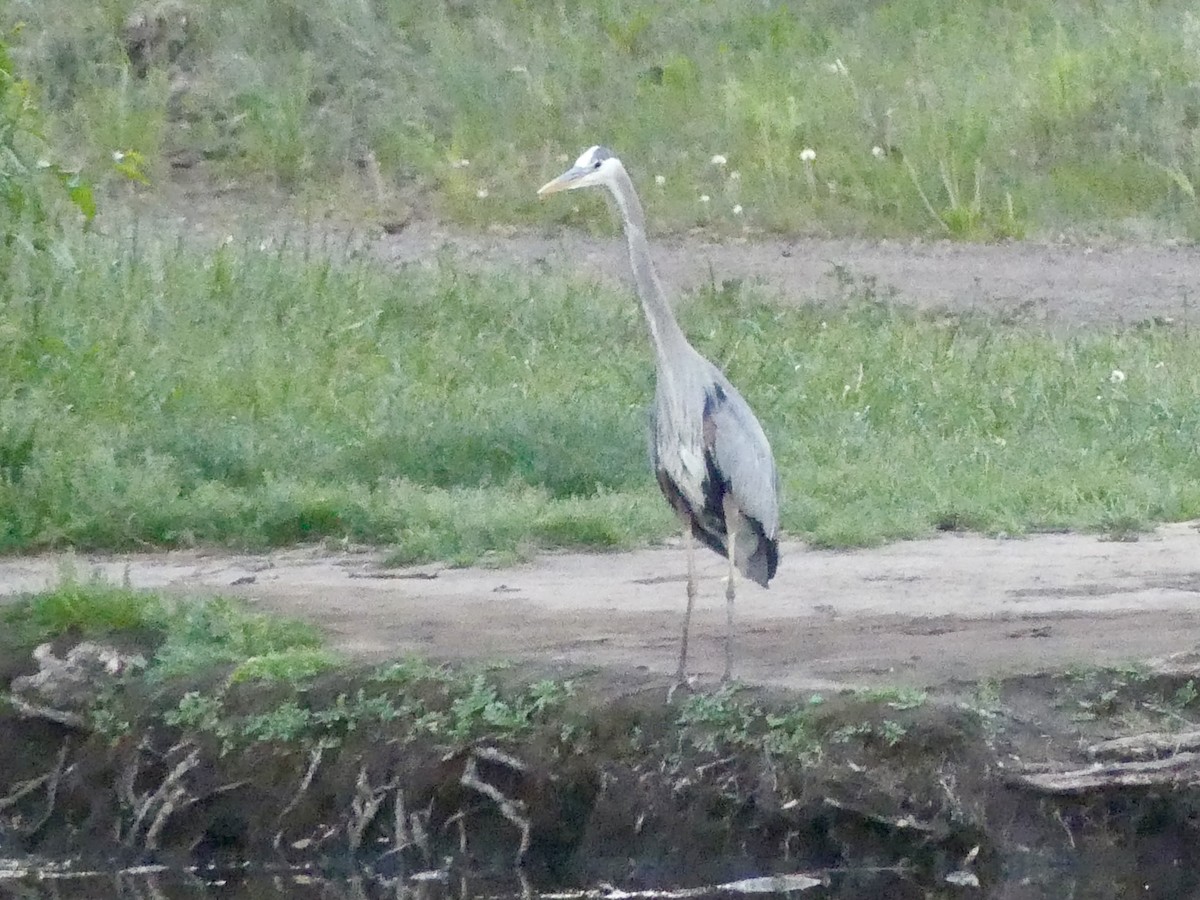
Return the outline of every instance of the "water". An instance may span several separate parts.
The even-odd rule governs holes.
[[[784,893],[767,893],[765,879],[752,879],[736,891],[725,889],[734,885],[627,893],[606,886],[602,889],[537,892],[523,877],[410,877],[406,879],[383,879],[370,874],[332,880],[301,871],[257,872],[187,872],[132,870],[108,874],[21,870],[0,860],[0,900],[305,900],[704,900],[787,897],[791,900],[877,900],[961,900],[966,897],[988,900],[1122,900],[1129,897],[1181,900],[1200,897],[1200,874],[1178,869],[1173,877],[1144,881],[1129,874],[1116,877],[1099,869],[1054,869],[1028,873],[1010,872],[1004,883],[981,887],[947,884],[920,884],[902,871],[891,869],[865,869],[823,873],[820,884]],[[791,886],[804,885],[798,878]]]

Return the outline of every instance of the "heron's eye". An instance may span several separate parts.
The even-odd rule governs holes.
[[[600,160],[596,160],[593,165],[593,169],[594,169],[598,170],[601,166],[602,165],[602,161]]]

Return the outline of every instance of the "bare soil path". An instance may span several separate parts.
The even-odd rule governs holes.
[[[869,684],[936,686],[989,677],[1131,662],[1200,646],[1200,531],[1191,523],[1165,526],[1137,541],[1117,542],[1086,535],[1058,534],[1007,540],[954,534],[854,552],[825,551],[787,543],[779,576],[769,590],[743,584],[738,612],[738,674],[745,681],[802,689]],[[314,621],[328,634],[334,647],[356,658],[378,660],[414,651],[437,658],[601,666],[669,674],[674,669],[683,599],[684,555],[677,546],[620,554],[550,553],[519,567],[382,569],[375,551],[339,552],[310,547],[257,555],[193,552],[84,557],[56,555],[0,560],[0,597],[48,587],[70,566],[78,578],[97,574],[111,581],[195,595],[238,595],[265,610]],[[704,580],[694,626],[693,671],[706,681],[720,673],[724,612],[721,559],[709,553],[701,557]]]

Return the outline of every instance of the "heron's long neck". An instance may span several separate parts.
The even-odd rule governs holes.
[[[642,207],[627,173],[622,167],[617,173],[617,183],[613,191],[622,215],[635,284],[648,324],[659,361],[668,358],[675,345],[687,345],[686,339],[661,288],[650,255]]]

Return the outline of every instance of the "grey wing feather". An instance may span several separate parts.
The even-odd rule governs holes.
[[[710,413],[714,428],[712,453],[716,465],[728,484],[741,511],[759,524],[766,538],[773,540],[779,536],[778,475],[768,440],[749,406],[732,385],[727,382],[722,387],[726,394],[726,401],[715,406]]]

